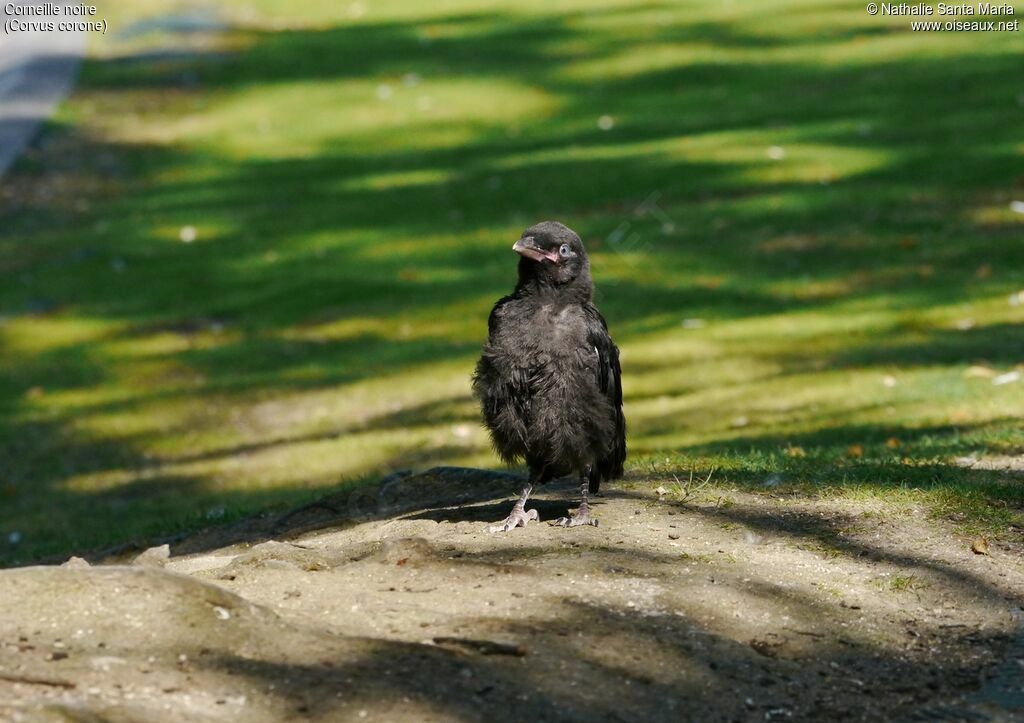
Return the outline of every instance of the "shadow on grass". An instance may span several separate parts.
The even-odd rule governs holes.
[[[683,316],[736,319],[814,309],[852,300],[912,311],[1007,293],[1021,285],[1024,254],[1016,224],[978,221],[976,216],[1019,170],[1017,87],[1018,56],[977,50],[950,57],[821,65],[769,54],[797,39],[767,37],[726,22],[676,22],[654,28],[632,24],[580,31],[573,15],[465,14],[428,20],[289,31],[234,30],[247,48],[235,54],[88,61],[80,93],[99,97],[173,91],[183,98],[222,98],[255,86],[364,79],[373,84],[416,72],[426,84],[436,79],[510,82],[557,99],[557,110],[521,122],[423,121],[416,129],[462,128],[468,139],[455,145],[417,143],[392,127],[346,130],[338,107],[339,133],[305,156],[245,159],[202,146],[112,143],[71,127],[53,126],[14,177],[21,187],[3,200],[0,265],[16,282],[0,290],[0,312],[10,320],[44,321],[72,314],[110,324],[104,342],[129,342],[161,333],[183,338],[185,347],[136,357],[172,365],[197,384],[148,385],[117,397],[64,410],[39,404],[39,395],[88,389],[116,379],[108,359],[93,352],[94,343],[56,343],[36,354],[0,330],[0,351],[7,371],[0,389],[0,462],[11,482],[0,525],[37,530],[47,552],[78,550],[105,539],[124,514],[153,514],[153,528],[167,528],[167,515],[196,526],[195,510],[220,506],[250,512],[296,492],[223,491],[213,480],[191,479],[187,496],[149,484],[146,444],[175,429],[105,438],[78,430],[82,417],[139,410],[152,400],[216,394],[228,401],[301,389],[329,389],[442,361],[464,362],[468,375],[491,301],[510,286],[509,237],[539,217],[560,217],[579,229],[593,249],[603,308],[620,342],[676,327]],[[841,351],[825,363],[839,367],[1019,361],[1024,336],[1019,325],[1005,323],[964,333],[896,330]],[[675,62],[669,67],[581,78],[581,62],[613,61],[621,51],[683,43],[765,51],[763,61]],[[772,160],[734,147],[752,140],[821,152],[821,177],[775,179]],[[427,404],[368,423],[373,430],[448,422],[460,413]],[[184,453],[183,460],[203,460],[347,433],[342,429]],[[121,468],[138,480],[98,493],[67,488],[74,473]],[[877,27],[850,25],[802,41],[829,45],[885,40]],[[790,444],[829,445],[851,429],[785,436]],[[860,169],[833,168],[823,146],[866,157]],[[772,446],[782,440],[729,438],[707,451]],[[317,329],[334,321],[361,321],[375,330],[331,335]],[[706,138],[736,160],[706,160],[688,144]],[[894,469],[880,465],[860,476],[864,482],[892,486]],[[671,224],[637,208],[654,194]],[[63,509],[62,533],[44,522],[47,509]],[[625,222],[640,242],[623,247],[615,233]],[[179,243],[178,228],[198,226],[197,243]],[[81,187],[92,203],[54,202]],[[443,447],[406,456],[443,461]],[[596,118],[614,116],[613,131],[598,130]],[[826,289],[808,295],[794,279]],[[390,185],[371,182],[382,173],[395,177]],[[22,559],[6,548],[0,560]]]

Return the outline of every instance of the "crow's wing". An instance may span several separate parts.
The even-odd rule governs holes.
[[[500,321],[500,310],[505,304],[513,300],[514,296],[512,295],[507,295],[497,301],[491,311],[488,320],[488,326],[489,338],[493,338],[498,328]]]
[[[606,322],[598,310],[591,303],[583,306],[587,324],[588,341],[594,348],[598,357],[598,386],[613,407],[615,416],[615,436],[611,447],[602,458],[597,461],[597,474],[591,478],[590,485],[591,492],[597,492],[601,479],[611,479],[621,476],[626,455],[626,432],[622,404],[621,372],[618,349],[609,335]]]
[[[485,423],[489,430],[495,449],[506,462],[513,463],[525,455],[527,435],[526,421],[529,399],[525,392],[526,380],[518,377],[515,370],[499,369],[489,348],[498,333],[502,322],[500,310],[505,304],[512,300],[513,296],[506,296],[496,303],[488,319],[489,342],[478,362],[472,382],[474,393],[480,401]]]

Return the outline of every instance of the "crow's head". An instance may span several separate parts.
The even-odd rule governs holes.
[[[558,286],[569,284],[590,286],[589,264],[585,249],[578,235],[563,224],[552,221],[546,221],[528,228],[514,245],[513,250],[520,254],[519,270],[520,282],[529,281]]]

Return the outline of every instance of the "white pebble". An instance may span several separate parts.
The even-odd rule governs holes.
[[[1015,370],[998,376],[992,379],[992,385],[1001,385],[1018,382],[1021,378],[1021,373]]]

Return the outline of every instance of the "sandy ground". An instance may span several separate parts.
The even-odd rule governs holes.
[[[485,523],[504,517],[517,480],[509,475],[442,467],[419,475],[398,474],[378,487],[331,498],[280,517],[254,520],[181,540],[166,559],[159,549],[90,566],[84,562],[0,571],[0,720],[105,721],[505,720],[640,721],[1024,720],[1024,564],[1019,546],[991,544],[987,555],[973,554],[967,541],[920,511],[736,493],[681,501],[635,482],[613,485],[595,506],[601,526],[567,529],[540,524],[499,536],[484,533]],[[547,488],[535,503],[545,521],[566,513],[574,485],[565,481]]]

